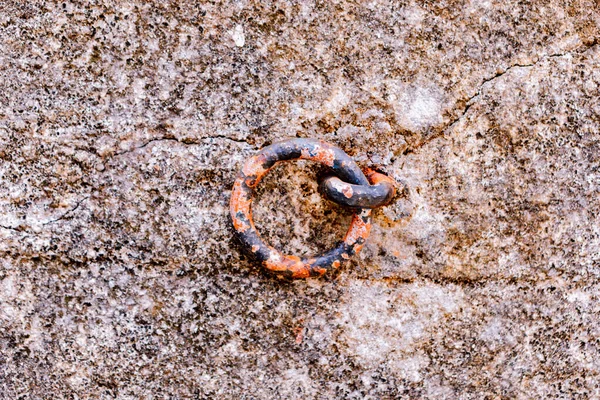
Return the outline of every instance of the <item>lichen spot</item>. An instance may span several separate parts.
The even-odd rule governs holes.
[[[339,268],[339,267],[341,264],[342,263],[338,260],[336,260],[332,263],[332,267],[335,269]]]
[[[337,177],[333,177],[333,178],[329,180],[331,186],[336,192],[344,194],[345,197],[349,198],[353,195],[353,191],[350,185],[344,182],[338,178]]]
[[[343,253],[342,252],[341,257],[347,260],[351,258],[350,257],[347,253]]]
[[[260,246],[258,245],[253,245],[251,249],[252,252],[255,253],[260,249]]]

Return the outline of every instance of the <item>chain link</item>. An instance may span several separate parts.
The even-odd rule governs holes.
[[[289,139],[268,146],[246,161],[233,186],[230,202],[230,212],[234,228],[246,251],[260,262],[266,270],[280,277],[293,278],[304,278],[323,275],[329,271],[339,268],[341,264],[360,251],[369,235],[371,227],[371,209],[388,203],[394,195],[394,182],[389,177],[369,169],[364,174],[355,162],[342,150],[325,142],[312,139]],[[354,213],[350,227],[343,240],[334,248],[322,255],[311,257],[301,257],[286,255],[264,242],[258,233],[253,222],[251,208],[254,190],[269,170],[279,162],[296,159],[304,159],[318,162],[328,167],[334,175],[324,179],[320,186],[322,191],[331,200],[354,209]]]

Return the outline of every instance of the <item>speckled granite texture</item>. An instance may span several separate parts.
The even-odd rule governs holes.
[[[0,10],[0,399],[600,399],[600,4],[598,0],[468,1],[375,2],[243,1],[229,3],[4,1]],[[395,204],[375,212],[373,233],[360,256],[329,279],[285,282],[267,277],[239,251],[228,217],[228,199],[235,174],[249,154],[276,140],[289,137],[318,137],[341,147],[363,166],[377,165],[404,185]],[[307,254],[328,248],[344,235],[350,213],[318,196],[314,178],[319,169],[306,162],[277,167],[262,183],[255,204],[255,222],[268,241],[289,253]]]

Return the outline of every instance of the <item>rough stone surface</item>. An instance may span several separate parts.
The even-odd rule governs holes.
[[[458,398],[463,399],[600,398],[600,3],[596,1],[435,1],[395,2],[121,2],[1,2],[0,7],[0,399],[332,399]],[[329,279],[286,282],[269,278],[241,253],[228,220],[228,197],[236,172],[249,155],[275,140],[294,136],[320,138],[340,146],[363,166],[378,166],[403,184],[395,204],[375,212],[373,233],[360,256]],[[318,196],[314,177],[320,169],[308,163],[280,166],[262,182],[255,205],[256,224],[272,244],[295,254],[323,251],[344,234],[350,214]]]

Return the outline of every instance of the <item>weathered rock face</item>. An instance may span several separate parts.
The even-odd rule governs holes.
[[[592,398],[600,396],[600,66],[600,2],[551,0],[530,2],[448,1],[346,3],[335,2],[137,3],[17,2],[0,6],[0,393],[2,398],[315,398]],[[362,254],[329,279],[288,282],[270,279],[242,254],[232,234],[228,213],[230,187],[245,158],[274,140],[295,136],[320,138],[340,146],[363,166],[376,165],[404,186],[394,204],[375,212],[373,232]],[[279,166],[261,183],[255,204],[255,222],[267,240],[290,254],[322,252],[343,236],[351,214],[317,195],[315,178],[318,169],[307,162]]]

